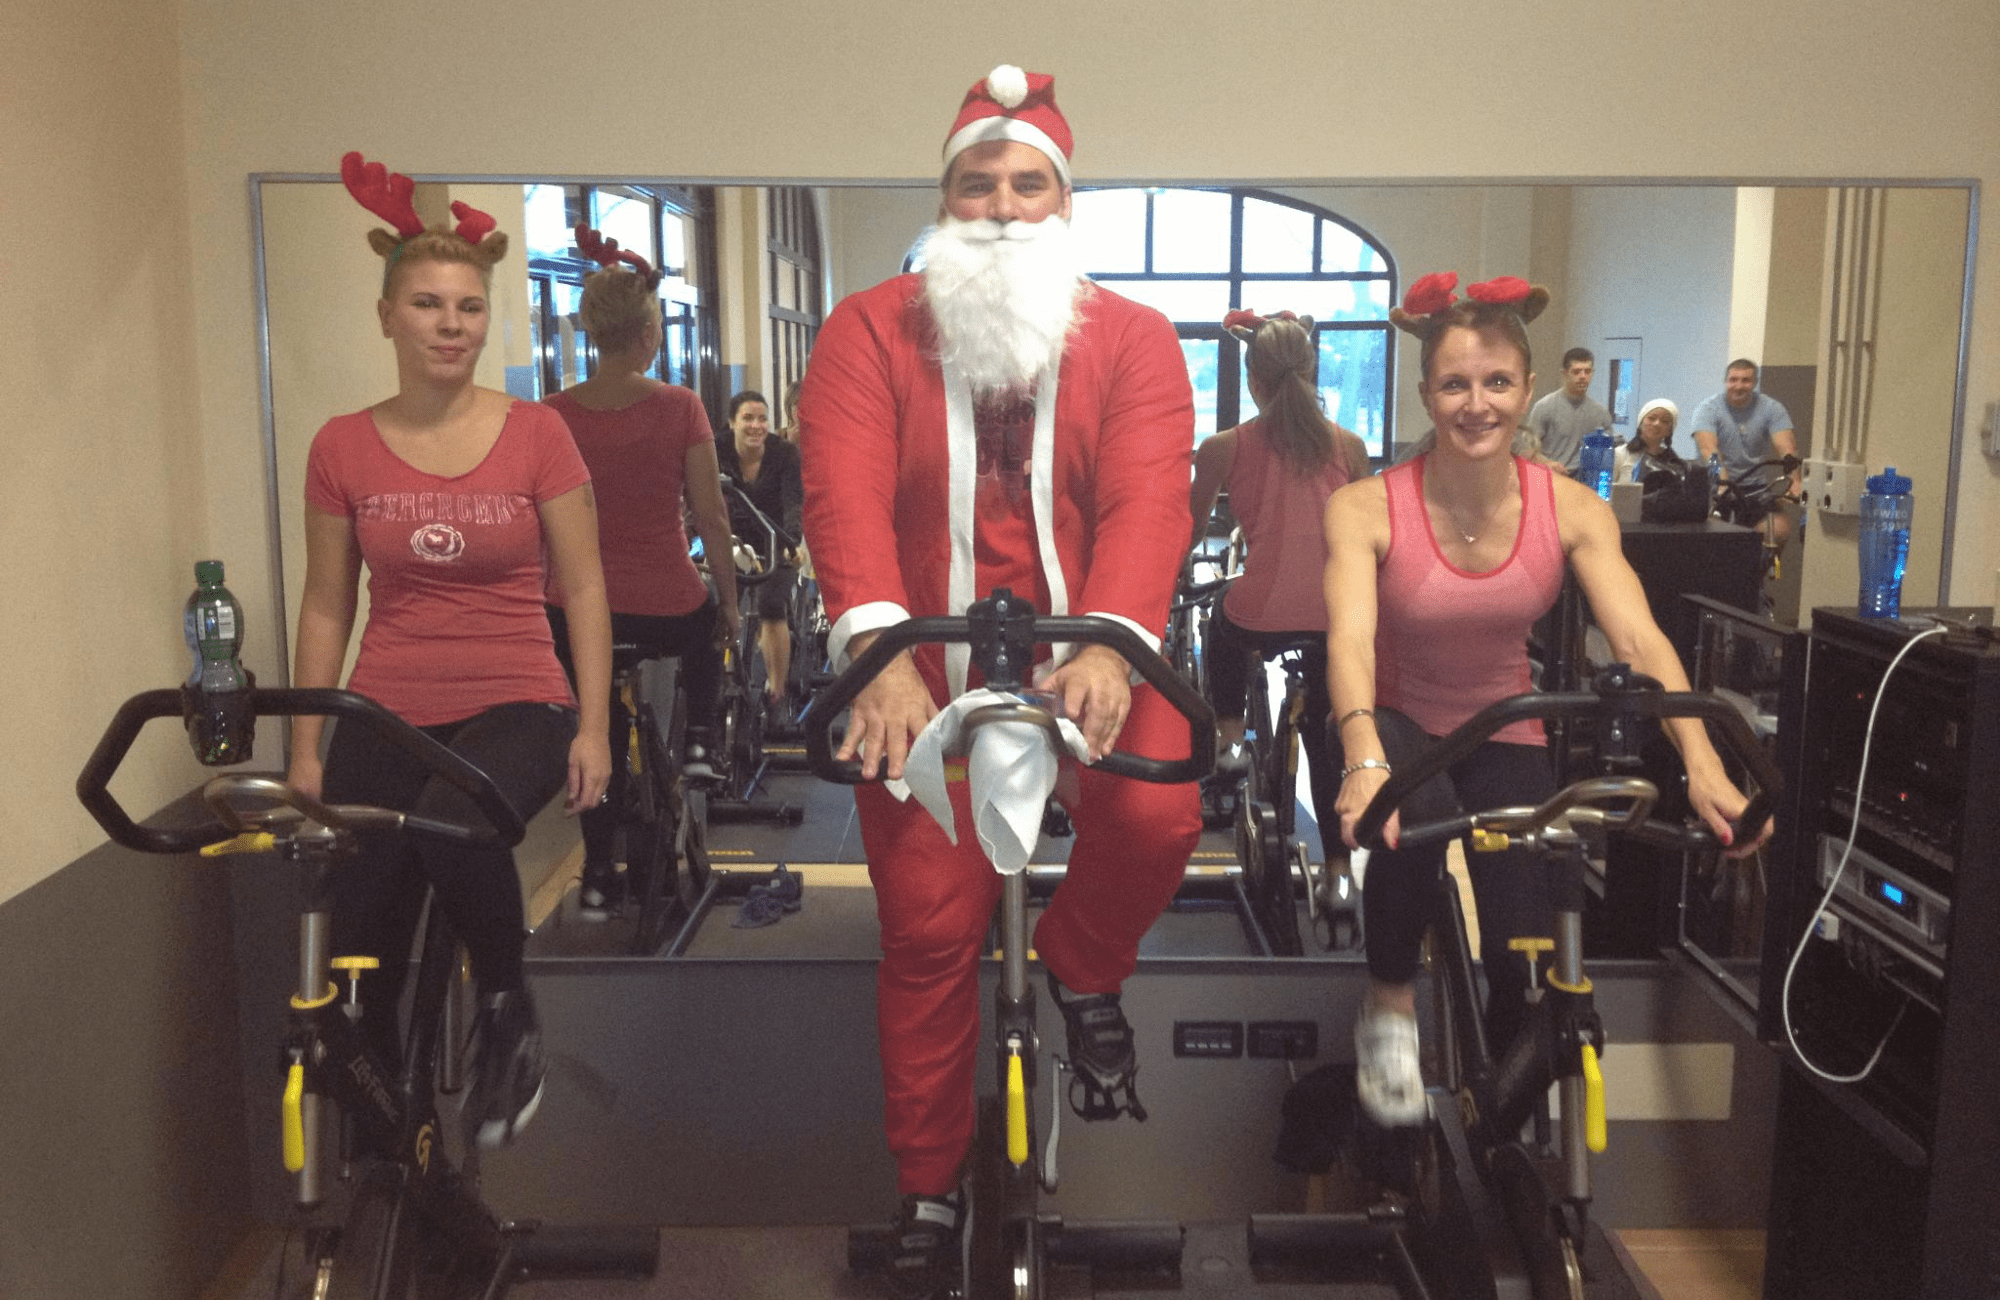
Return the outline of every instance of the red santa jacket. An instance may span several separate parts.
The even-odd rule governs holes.
[[[958,409],[948,415],[948,386],[937,359],[935,334],[918,275],[903,275],[845,299],[831,312],[815,344],[800,398],[806,536],[833,631],[836,662],[849,636],[910,617],[957,612],[978,596],[973,577],[969,413],[957,388]],[[1188,496],[1193,438],[1192,396],[1176,332],[1160,312],[1093,285],[1080,300],[1081,321],[1066,348],[1034,454],[1036,520],[1051,613],[1106,614],[1127,622],[1156,646],[1191,529]],[[1045,408],[1051,397],[1046,376],[1037,394]],[[961,473],[952,473],[956,438]]]

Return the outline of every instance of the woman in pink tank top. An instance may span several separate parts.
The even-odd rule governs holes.
[[[1368,473],[1367,451],[1357,436],[1330,421],[1321,409],[1317,388],[1318,352],[1312,319],[1281,312],[1267,320],[1242,310],[1225,317],[1224,328],[1245,342],[1248,386],[1259,417],[1206,439],[1197,450],[1190,504],[1199,543],[1221,487],[1227,483],[1231,509],[1246,538],[1245,566],[1210,623],[1208,648],[1209,696],[1217,714],[1219,776],[1239,781],[1249,766],[1242,745],[1253,658],[1308,639],[1305,661],[1308,689],[1299,735],[1307,755],[1314,815],[1327,826],[1338,794],[1337,764],[1329,754],[1325,729],[1327,719],[1324,574],[1327,552],[1321,521],[1327,500],[1336,488]]]
[[[1410,462],[1336,492],[1325,513],[1331,699],[1345,764],[1337,807],[1341,835],[1352,847],[1355,822],[1399,762],[1496,700],[1530,689],[1525,643],[1529,627],[1554,602],[1566,562],[1574,569],[1615,655],[1674,690],[1689,689],[1676,652],[1654,622],[1608,506],[1588,488],[1512,454],[1514,437],[1531,401],[1533,378],[1525,325],[1547,305],[1547,291],[1510,277],[1475,286],[1457,300],[1455,273],[1419,279],[1391,318],[1422,341],[1422,397],[1436,428],[1435,447]],[[1374,853],[1363,883],[1371,988],[1356,1028],[1358,1089],[1365,1109],[1383,1124],[1418,1124],[1424,1111],[1412,987],[1443,848]],[[1543,878],[1515,851],[1467,855],[1481,927],[1491,1041],[1505,1044],[1520,1019],[1529,973],[1506,946],[1512,936],[1548,935],[1551,911]],[[1538,725],[1503,730],[1404,806],[1427,821],[1449,809],[1535,804],[1554,792],[1553,774]],[[1726,843],[1747,799],[1730,781],[1699,722],[1678,718],[1666,726],[1686,765],[1691,806]],[[1391,817],[1384,841],[1395,844],[1399,820]]]

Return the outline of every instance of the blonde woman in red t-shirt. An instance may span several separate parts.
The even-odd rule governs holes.
[[[571,812],[603,799],[610,773],[607,731],[610,631],[589,475],[558,415],[472,382],[488,331],[490,268],[507,249],[491,218],[456,203],[457,226],[425,229],[410,203],[410,182],[349,154],[342,175],[359,201],[397,227],[369,233],[386,264],[377,318],[397,357],[398,391],[380,404],[330,421],[315,438],[308,461],[305,520],[307,568],[298,624],[293,680],[300,687],[336,686],[354,624],[362,565],[368,567],[370,610],[348,687],[371,697],[484,770],[525,819],[564,789]],[[386,1061],[398,1059],[397,998],[427,885],[469,954],[480,995],[476,1076],[465,1114],[484,1145],[507,1143],[539,1104],[544,1072],[538,1022],[523,977],[524,926],[520,884],[511,853],[412,840],[382,844],[338,873],[332,921],[335,951],[381,957],[382,968],[363,977],[364,1028]],[[322,763],[320,718],[295,723],[288,780],[333,802],[384,806],[478,824],[468,800],[424,773],[362,726],[336,726]],[[556,658],[543,606],[545,560],[567,595],[576,697]]]
[[[1196,450],[1190,502],[1198,544],[1222,486],[1229,487],[1231,509],[1247,542],[1243,573],[1231,586],[1211,621],[1208,649],[1209,695],[1217,716],[1219,770],[1239,776],[1249,765],[1243,747],[1253,654],[1312,637],[1305,658],[1307,693],[1299,730],[1308,761],[1313,808],[1329,841],[1338,782],[1327,744],[1324,572],[1327,551],[1321,521],[1326,501],[1337,487],[1368,474],[1368,457],[1359,437],[1326,418],[1317,389],[1318,348],[1312,320],[1281,311],[1266,319],[1246,310],[1225,317],[1223,327],[1246,343],[1246,378],[1259,413],[1255,419],[1207,438]]]
[[[598,356],[591,378],[546,400],[569,425],[597,491],[599,536],[614,642],[639,646],[639,657],[679,656],[688,710],[686,773],[711,777],[722,677],[722,645],[734,640],[740,623],[734,565],[712,565],[717,591],[711,594],[692,561],[680,504],[685,500],[707,555],[729,556],[731,536],[707,414],[695,392],[647,376],[662,347],[660,275],[643,259],[581,224],[576,231],[579,249],[604,267],[586,279],[578,313]],[[613,859],[613,843],[627,770],[625,737],[630,723],[622,700],[614,690],[608,700],[613,790],[609,806],[585,809],[581,816],[585,855],[579,893],[580,915],[603,920],[617,905],[625,887]],[[567,595],[552,584],[548,613],[560,656],[566,639]]]
[[[1473,286],[1457,300],[1455,273],[1419,279],[1390,318],[1421,340],[1422,396],[1436,430],[1435,445],[1422,455],[1333,494],[1325,513],[1331,692],[1336,733],[1346,759],[1337,805],[1339,832],[1351,847],[1357,819],[1391,774],[1391,766],[1498,700],[1529,689],[1526,633],[1557,597],[1566,563],[1574,570],[1616,657],[1678,692],[1689,688],[1676,651],[1654,622],[1642,588],[1622,553],[1618,525],[1608,506],[1584,485],[1512,453],[1514,437],[1530,405],[1534,380],[1525,326],[1547,304],[1548,293],[1511,276]],[[1381,1124],[1416,1124],[1424,1114],[1412,983],[1444,848],[1396,850],[1374,853],[1363,883],[1370,990],[1356,1032],[1358,1089],[1363,1106]],[[1505,948],[1510,936],[1549,933],[1546,882],[1519,850],[1467,855],[1480,923],[1491,1041],[1506,1043],[1520,1018],[1528,972]],[[1406,806],[1430,816],[1436,798],[1470,809],[1539,804],[1555,786],[1539,722],[1506,727],[1451,770],[1443,788],[1420,790]],[[1691,807],[1726,844],[1747,799],[1728,779],[1700,721],[1673,718],[1664,727],[1684,759]],[[1394,847],[1399,826],[1392,816],[1383,836]]]

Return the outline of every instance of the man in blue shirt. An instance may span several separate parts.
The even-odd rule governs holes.
[[[1754,468],[1762,461],[1798,454],[1792,418],[1782,404],[1758,390],[1758,365],[1741,357],[1727,366],[1724,392],[1705,399],[1696,408],[1691,423],[1698,456],[1705,463],[1711,455],[1718,455],[1724,480],[1742,480],[1745,485],[1767,482],[1770,468]],[[1781,509],[1774,509],[1768,517],[1772,544],[1782,547],[1794,529],[1790,516]],[[1786,489],[1794,499],[1801,495],[1800,471],[1792,470]]]

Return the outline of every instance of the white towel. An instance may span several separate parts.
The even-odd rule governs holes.
[[[1039,839],[1044,808],[1057,780],[1058,760],[1042,728],[1027,722],[984,723],[976,732],[966,761],[975,831],[985,854],[1001,874],[1023,871]],[[906,781],[888,783],[899,800],[912,794],[933,815],[953,845],[958,843],[953,810],[948,796],[944,768],[946,755],[956,752],[965,714],[988,704],[1012,702],[1016,697],[987,688],[965,693],[937,715],[912,744],[905,766]],[[1080,760],[1088,762],[1088,747],[1076,725],[1065,717],[1057,723],[1069,751]]]

